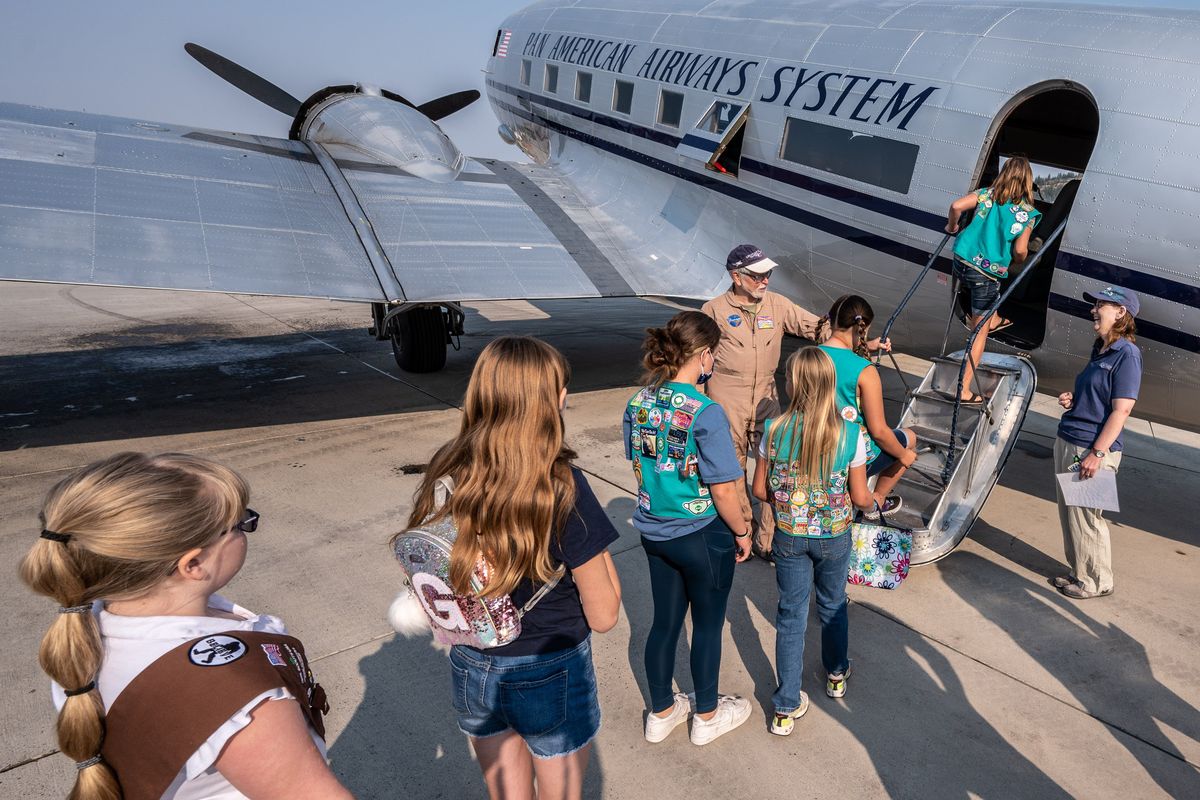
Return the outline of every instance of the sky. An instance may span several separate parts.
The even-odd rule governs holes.
[[[508,14],[528,4],[528,0],[390,0],[345,0],[341,3],[306,0],[190,0],[55,0],[6,4],[0,32],[0,102],[12,102],[286,138],[290,120],[219,79],[185,53],[182,45],[192,40],[252,70],[302,100],[323,86],[364,82],[392,90],[417,104],[467,87],[483,91],[483,70],[499,25]],[[497,123],[484,97],[440,123],[463,153],[474,156],[525,160],[519,151],[503,143],[496,134]]]

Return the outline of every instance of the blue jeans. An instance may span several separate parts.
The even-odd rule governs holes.
[[[998,279],[989,278],[975,268],[956,259],[953,267],[956,275],[969,294],[969,307],[971,316],[982,316],[1000,296],[1000,285]]]
[[[534,757],[549,758],[571,754],[591,742],[599,730],[601,719],[589,637],[573,648],[552,653],[518,656],[487,656],[460,646],[451,647],[452,695],[460,730],[469,736],[483,738],[513,730],[519,734]]]
[[[884,451],[880,450],[876,458],[867,465],[867,476],[870,477],[880,474],[896,462],[897,459]],[[893,433],[903,446],[907,448],[909,444],[907,435],[902,428],[895,428]]]
[[[780,684],[772,699],[776,713],[790,713],[800,706],[805,638],[808,620],[809,596],[815,581],[818,612],[822,627],[822,661],[826,673],[840,673],[848,669],[848,622],[846,588],[848,562],[851,552],[851,537],[847,532],[831,538],[821,538],[789,535],[777,529],[772,543],[779,594],[777,617],[776,666]]]

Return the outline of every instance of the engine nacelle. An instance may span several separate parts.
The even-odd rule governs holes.
[[[466,159],[436,123],[412,106],[382,96],[378,89],[360,86],[355,94],[336,94],[320,102],[310,110],[299,129],[299,138],[327,145],[339,145],[361,153],[373,161],[399,168],[412,175],[434,182],[453,182],[465,166]]]

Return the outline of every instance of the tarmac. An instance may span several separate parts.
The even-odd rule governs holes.
[[[422,464],[457,429],[460,402],[474,357],[490,338],[501,333],[538,334],[565,352],[575,370],[564,420],[579,463],[622,536],[611,548],[624,588],[619,625],[593,640],[603,720],[585,785],[587,797],[1200,798],[1200,583],[1196,501],[1200,494],[1200,436],[1133,421],[1119,480],[1123,511],[1111,516],[1117,593],[1080,603],[1062,597],[1046,581],[1064,570],[1050,456],[1058,410],[1052,397],[1037,398],[1012,458],[966,542],[944,560],[915,569],[897,592],[850,587],[850,645],[854,671],[846,698],[831,701],[821,689],[818,624],[810,623],[804,679],[813,705],[789,739],[768,734],[777,592],[772,566],[758,559],[738,567],[724,637],[721,691],[753,697],[757,709],[747,724],[704,748],[692,746],[682,728],[656,746],[641,737],[647,694],[641,651],[652,613],[645,559],[633,527],[634,478],[621,453],[620,410],[638,381],[641,331],[666,320],[674,309],[640,300],[487,303],[471,308],[461,346],[442,373],[416,376],[398,371],[388,345],[366,336],[367,307],[324,301],[0,283],[0,558],[10,572],[0,586],[0,671],[6,723],[0,731],[0,797],[62,798],[73,780],[72,764],[56,752],[48,680],[36,665],[37,643],[54,615],[52,603],[29,592],[15,577],[16,564],[37,536],[40,502],[51,485],[77,466],[121,450],[198,452],[223,460],[248,476],[263,523],[251,537],[247,564],[224,593],[250,609],[280,615],[304,642],[332,703],[327,721],[330,765],[359,798],[475,798],[486,796],[465,737],[455,727],[444,655],[427,639],[404,639],[393,634],[383,615],[401,580],[385,540],[404,523]],[[889,418],[899,414],[900,383],[888,373]],[[676,669],[681,690],[690,690],[684,641]],[[924,361],[901,355],[900,365],[914,377],[924,373]]]

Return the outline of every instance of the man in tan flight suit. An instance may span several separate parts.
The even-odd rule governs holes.
[[[745,485],[741,494],[743,516],[755,533],[754,544],[759,556],[769,558],[774,528],[773,512],[769,504],[760,503],[755,519],[745,470],[748,453],[756,453],[765,419],[778,416],[781,412],[775,380],[784,333],[815,340],[819,318],[780,294],[767,291],[770,274],[777,263],[767,258],[755,245],[741,244],[730,252],[726,264],[732,283],[729,290],[706,303],[701,309],[718,323],[722,336],[716,350],[714,372],[706,387],[708,396],[721,405],[728,418],[738,459],[743,468]]]

